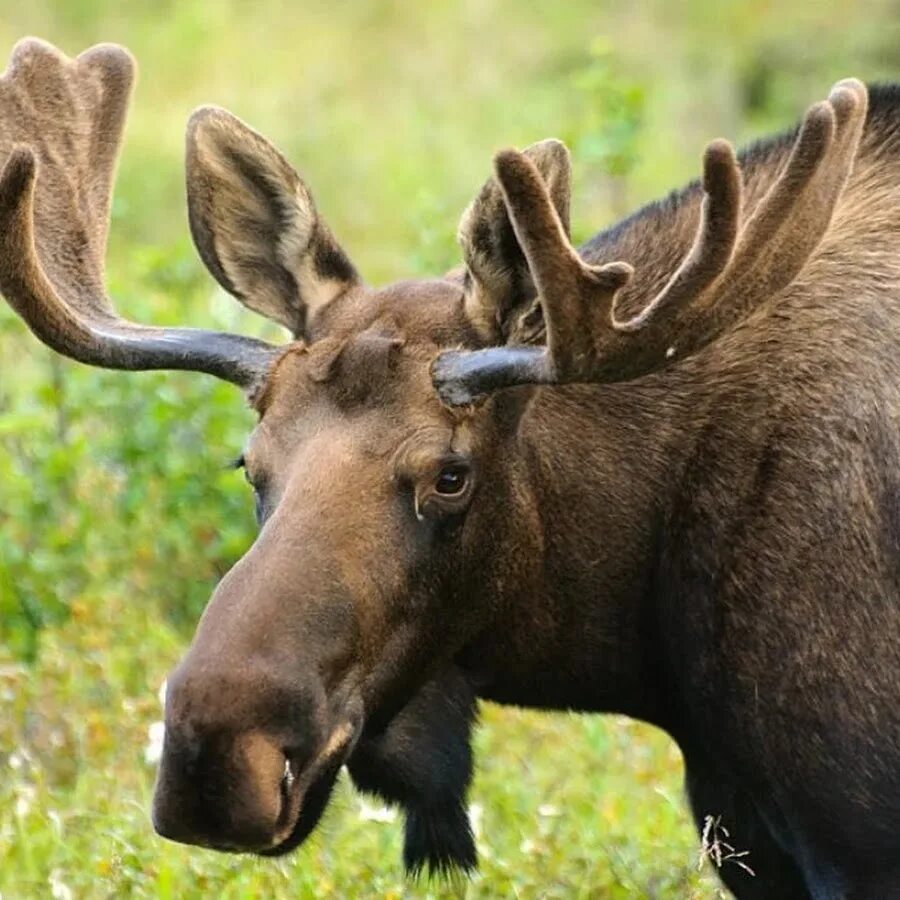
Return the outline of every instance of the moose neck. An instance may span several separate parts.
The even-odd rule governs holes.
[[[619,712],[650,721],[672,732],[678,731],[677,703],[659,621],[664,614],[660,598],[669,587],[659,559],[665,544],[664,525],[683,467],[697,441],[695,408],[709,401],[709,350],[685,358],[665,370],[621,384],[538,388],[521,422],[517,447],[521,471],[514,476],[528,485],[531,507],[521,501],[522,488],[513,488],[508,499],[509,526],[501,536],[491,531],[490,548],[499,560],[485,562],[470,590],[499,592],[493,625],[463,653],[463,662],[473,667],[482,696],[498,701],[533,706]],[[621,293],[623,316],[634,315],[663,290],[694,244],[704,192],[696,181],[675,196],[651,204],[619,224],[598,234],[577,251],[586,264],[599,265],[618,260],[641,259],[641,266]],[[768,190],[792,144],[777,139],[756,148],[742,160],[742,186],[745,209],[753,209]]]
[[[490,584],[501,627],[491,627],[464,651],[459,661],[470,670],[482,697],[500,702],[539,707],[619,712],[666,726],[665,678],[661,674],[655,622],[654,579],[665,505],[684,434],[678,394],[666,378],[651,378],[627,386],[573,387],[537,391],[518,432],[520,478],[527,478],[528,490],[515,489],[507,500],[508,520],[491,566],[504,571],[480,572],[481,586]]]

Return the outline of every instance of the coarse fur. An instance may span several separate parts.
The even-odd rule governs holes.
[[[192,231],[212,273],[244,302],[293,327],[301,339],[267,358],[250,392],[261,418],[243,460],[259,498],[261,530],[256,543],[217,588],[187,655],[169,681],[166,742],[153,811],[157,829],[175,839],[226,849],[286,853],[312,831],[343,761],[360,787],[407,809],[407,866],[474,865],[474,846],[465,813],[475,697],[542,708],[625,713],[667,729],[684,753],[690,802],[700,829],[708,816],[721,820],[751,870],[724,864],[721,878],[738,897],[867,897],[900,895],[900,361],[896,350],[900,336],[900,88],[872,87],[860,143],[837,161],[853,163],[849,178],[826,171],[820,238],[793,228],[788,283],[778,284],[777,253],[759,257],[754,282],[777,289],[741,293],[741,316],[663,365],[606,383],[531,384],[528,353],[563,322],[559,314],[592,277],[554,295],[571,271],[628,262],[594,281],[608,306],[635,317],[668,285],[696,244],[704,191],[695,183],[558,257],[561,281],[546,282],[546,264],[567,233],[567,155],[506,156],[465,217],[461,238],[470,263],[464,275],[367,289],[317,215],[306,187],[258,135],[240,144],[240,162],[227,152],[242,125],[212,114],[195,120],[191,139],[207,148],[188,157],[201,187],[233,161],[215,192],[192,191]],[[431,380],[442,364],[502,341],[518,369],[466,407],[441,402]],[[798,141],[794,131],[741,154],[743,232]],[[559,233],[520,218],[539,186],[528,165],[544,180]],[[562,340],[552,376],[576,372],[582,383],[601,370]],[[20,202],[15,178],[3,176],[0,199]],[[731,172],[727,151],[713,149],[706,160]],[[727,274],[741,246],[712,290],[729,301]],[[33,290],[20,282],[0,281],[4,292]],[[280,222],[290,233],[271,243]]]

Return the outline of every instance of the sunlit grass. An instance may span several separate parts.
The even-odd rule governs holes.
[[[322,825],[307,846],[283,862],[231,857],[169,843],[153,835],[148,813],[155,768],[144,759],[151,725],[161,717],[157,688],[179,653],[177,636],[123,598],[106,606],[80,605],[70,622],[45,639],[39,663],[31,669],[6,658],[0,668],[0,694],[5,714],[0,729],[0,892],[4,898],[46,895],[53,882],[70,888],[74,897],[191,897],[454,896],[454,885],[442,882],[408,883],[401,870],[402,821],[374,813],[344,778]],[[482,868],[467,886],[470,897],[714,897],[716,885],[697,871],[698,841],[682,800],[680,756],[672,743],[656,730],[624,719],[529,713],[486,706],[477,738],[478,775],[472,793]]]

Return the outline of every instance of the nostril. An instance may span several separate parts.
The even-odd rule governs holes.
[[[292,764],[290,759],[286,757],[285,759],[284,772],[282,778],[282,787],[285,794],[289,794],[295,780],[296,776],[292,768]]]
[[[224,849],[262,850],[271,847],[291,813],[293,796],[297,789],[297,769],[276,740],[259,731],[219,740],[207,740],[195,760],[178,745],[171,743],[164,751],[154,798],[153,821],[157,833],[172,840]]]
[[[277,832],[281,832],[289,823],[292,817],[294,788],[298,778],[299,763],[285,750],[284,766],[280,784],[281,805],[277,825]]]

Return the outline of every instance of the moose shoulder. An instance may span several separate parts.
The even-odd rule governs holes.
[[[569,158],[555,140],[503,154],[459,226],[465,269],[443,278],[368,288],[316,210],[311,194],[288,162],[266,140],[222,109],[198,110],[188,128],[187,189],[192,234],[211,274],[242,303],[290,328],[296,340],[280,348],[231,334],[139,326],[121,319],[104,293],[103,266],[113,174],[134,66],[121,48],[100,46],[71,61],[41,41],[18,44],[0,89],[0,290],[41,340],[81,362],[122,369],[178,368],[207,372],[243,387],[260,416],[241,461],[258,497],[259,538],[215,590],[191,647],[169,681],[165,744],[154,804],[155,828],[173,840],[272,855],[292,850],[314,829],[343,763],[359,786],[400,804],[407,814],[405,858],[409,868],[475,865],[464,800],[472,768],[469,739],[477,696],[538,707],[623,712],[665,727],[684,751],[689,799],[697,821],[719,816],[752,869],[722,869],[727,886],[740,897],[873,897],[900,894],[900,681],[900,265],[900,90],[844,81],[806,114],[800,129],[736,156],[719,140],[707,147],[702,180],[575,249],[569,244]]]

